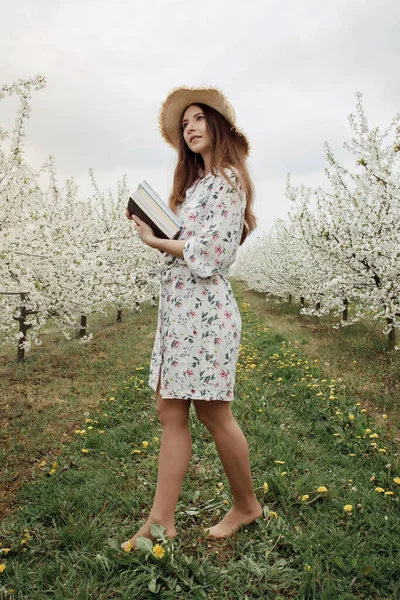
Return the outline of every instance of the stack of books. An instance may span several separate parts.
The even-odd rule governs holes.
[[[182,227],[182,223],[172,211],[160,198],[147,182],[143,181],[129,199],[127,208],[131,215],[135,215],[148,224],[153,231],[156,237],[167,239],[176,239],[180,234]]]

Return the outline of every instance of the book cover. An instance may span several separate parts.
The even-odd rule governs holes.
[[[167,213],[175,224],[178,226],[181,226],[179,219],[175,214],[161,199],[157,194],[151,187],[146,180],[143,180],[142,184],[140,184],[138,189],[142,188],[161,208],[166,209]]]
[[[146,201],[138,191],[135,191],[132,197],[136,202],[136,203],[147,215],[154,224],[160,229],[169,237],[175,233],[175,229],[170,227],[170,224],[165,221],[163,213],[159,207],[154,207],[151,203],[147,203]]]
[[[143,204],[138,202],[135,198],[135,194],[129,198],[128,204],[127,208],[131,215],[135,215],[148,224],[151,228],[156,236],[163,239],[175,239],[178,237],[182,227],[175,227],[175,231],[169,231],[163,222],[162,226],[159,220],[154,218],[151,214],[148,209],[142,208]],[[165,233],[168,231],[170,233]]]

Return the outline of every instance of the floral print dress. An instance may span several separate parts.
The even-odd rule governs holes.
[[[230,179],[229,183],[218,171],[215,176],[210,173],[187,190],[185,201],[178,209],[183,228],[178,239],[186,241],[182,259],[166,253],[161,274],[157,328],[150,366],[149,385],[156,393],[160,380],[160,395],[164,398],[194,399],[232,401],[234,397],[234,386],[241,331],[241,318],[227,274],[228,268],[235,261],[243,229],[246,198],[237,176],[232,169],[225,169]],[[239,193],[233,188],[232,181],[238,189]]]

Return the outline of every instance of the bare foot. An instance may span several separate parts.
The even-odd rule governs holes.
[[[262,515],[262,509],[261,505],[257,503],[250,511],[241,511],[234,506],[233,506],[218,524],[208,529],[203,530],[207,533],[209,531],[208,536],[215,538],[220,539],[232,536],[235,531],[240,528],[241,525],[248,525],[254,521]]]
[[[153,541],[156,539],[151,535],[150,530],[150,525],[156,521],[152,520],[148,520],[133,537],[126,541],[121,544],[121,548],[125,551],[128,552],[137,548],[136,541],[139,536],[143,536]],[[166,537],[171,538],[175,537],[177,533],[176,528],[173,526],[166,529],[165,533]]]

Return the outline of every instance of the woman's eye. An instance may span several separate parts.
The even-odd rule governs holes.
[[[204,118],[204,115],[199,115],[198,114],[197,119],[202,118]],[[187,124],[188,123],[184,123],[182,127],[183,129],[184,130]]]

